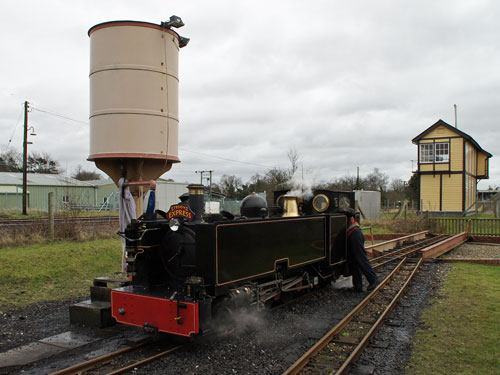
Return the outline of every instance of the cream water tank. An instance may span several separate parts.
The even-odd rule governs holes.
[[[159,25],[151,23],[132,21],[116,21],[103,23],[93,26],[88,32],[90,40],[90,153],[88,160],[94,161],[97,166],[117,183],[122,174],[130,181],[154,180],[170,169],[173,163],[179,162],[178,153],[178,58],[179,48],[187,44],[188,39],[181,37],[170,28],[183,26],[179,17],[172,16],[169,21]]]

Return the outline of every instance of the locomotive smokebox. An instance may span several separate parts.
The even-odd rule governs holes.
[[[183,26],[182,22],[156,24],[132,21],[112,21],[93,26],[88,32],[90,39],[90,153],[88,160],[92,161],[116,183],[123,174],[130,181],[143,181],[154,180],[170,169],[173,163],[179,162],[178,153],[178,58],[179,44],[184,45],[186,40],[169,28]]]

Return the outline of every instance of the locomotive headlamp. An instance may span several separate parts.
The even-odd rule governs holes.
[[[174,218],[170,220],[169,223],[170,230],[175,232],[176,231],[178,230],[180,226],[180,222],[178,218]]]

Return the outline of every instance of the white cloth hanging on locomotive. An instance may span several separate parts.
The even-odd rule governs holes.
[[[124,232],[126,227],[130,223],[132,219],[136,219],[136,207],[135,202],[128,186],[122,186],[128,181],[123,177],[119,179],[118,185],[120,197],[119,198],[119,214],[120,232]],[[126,240],[122,237],[122,272],[126,274]]]

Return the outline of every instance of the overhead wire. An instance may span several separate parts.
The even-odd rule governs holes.
[[[255,166],[257,166],[267,168],[273,168],[275,167],[271,166],[260,164],[249,162],[248,162],[237,160],[226,158],[219,157],[201,153],[188,150],[180,148],[184,152],[186,152],[196,154],[203,156],[221,160],[233,162],[250,165]]]
[[[14,136],[20,121],[22,115],[24,110],[24,102],[22,105],[21,111],[19,115],[13,132],[10,138],[6,147],[9,148],[10,145]]]
[[[273,168],[276,166],[272,166],[255,163],[238,160],[216,156],[188,150],[180,148],[182,151],[210,158],[215,159],[237,163],[255,166],[267,168]],[[81,124],[89,126],[89,123],[78,120],[55,112],[37,107],[33,106],[30,106],[30,109],[51,115]],[[21,111],[12,136],[9,142],[9,146],[17,127],[20,119],[22,115],[22,111]]]
[[[51,111],[43,109],[37,107],[31,106],[30,108],[36,111],[42,112],[47,114],[51,115],[78,123],[85,125],[86,125],[87,128],[89,125],[89,123],[74,119],[70,117]]]

